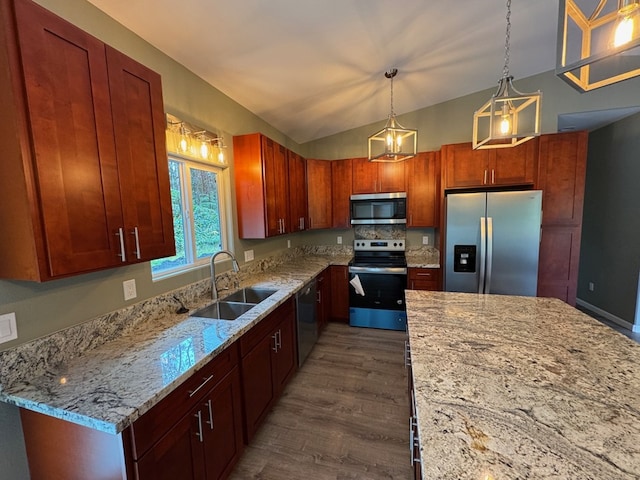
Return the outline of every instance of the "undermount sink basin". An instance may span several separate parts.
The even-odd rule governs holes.
[[[240,290],[224,298],[224,302],[238,302],[252,304],[257,304],[261,302],[272,295],[277,292],[277,290],[269,289],[257,288],[253,288],[249,287]]]
[[[219,301],[194,312],[191,316],[197,317],[201,317],[224,320],[234,320],[253,308],[256,304],[247,303]]]

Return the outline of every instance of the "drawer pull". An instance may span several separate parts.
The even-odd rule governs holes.
[[[430,277],[434,275],[435,274],[428,272],[430,273],[417,273],[416,276],[425,276]]]
[[[195,390],[191,391],[189,391],[189,395],[190,399],[192,397],[200,390],[212,379],[214,375],[212,374],[203,381]]]

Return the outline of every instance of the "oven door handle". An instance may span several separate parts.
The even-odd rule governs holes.
[[[403,267],[369,267],[349,266],[349,273],[360,273],[383,274],[407,274],[407,268]]]

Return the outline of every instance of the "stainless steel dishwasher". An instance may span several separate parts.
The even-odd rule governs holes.
[[[318,338],[318,332],[316,308],[316,280],[314,279],[306,284],[296,295],[297,334],[298,336],[298,366],[301,366],[313,348]]]

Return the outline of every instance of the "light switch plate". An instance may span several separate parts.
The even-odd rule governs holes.
[[[248,251],[244,251],[244,254],[245,262],[248,262],[254,260],[254,251],[252,250],[246,250]]]
[[[13,340],[18,338],[17,332],[15,312],[6,314],[0,315],[0,344],[8,341]]]
[[[135,279],[131,279],[123,282],[124,299],[125,301],[133,299],[137,297],[137,295]]]
[[[428,236],[424,236],[423,235],[422,240],[423,245],[428,245],[429,243],[429,238]]]
[[[291,248],[291,241],[289,240],[287,240],[287,248]]]
[[[342,236],[337,236],[337,244],[341,245],[342,243]]]

